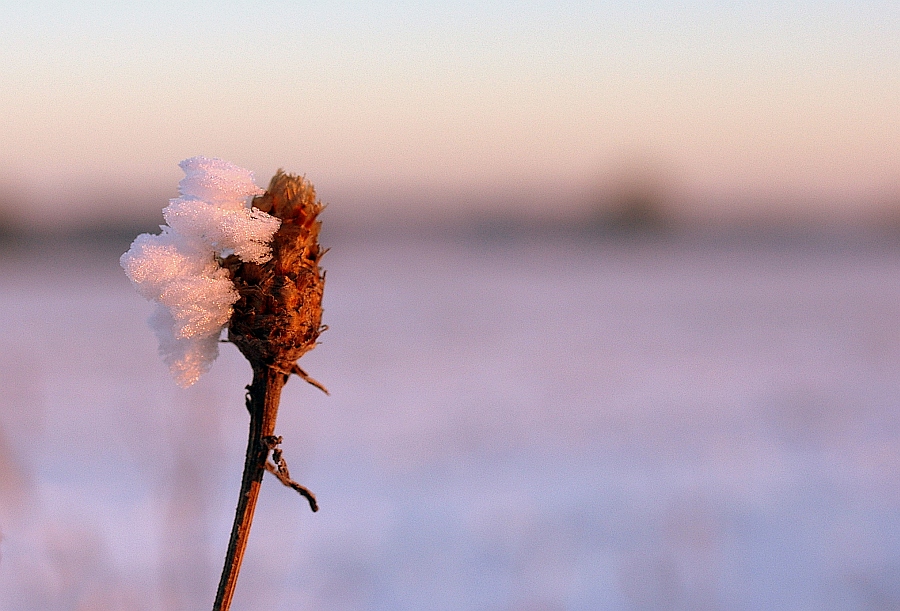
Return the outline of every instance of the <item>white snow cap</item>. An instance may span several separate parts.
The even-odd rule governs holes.
[[[233,305],[239,297],[227,271],[220,264],[218,258],[234,254],[245,262],[264,263],[271,258],[270,242],[282,221],[249,205],[249,197],[265,192],[255,185],[252,172],[219,159],[194,157],[179,163],[186,175],[179,183],[180,198],[172,199],[163,212],[166,222],[160,235],[144,234],[138,236],[119,261],[139,293],[146,298],[157,302],[157,309],[149,322],[160,342],[160,353],[179,385],[187,388],[207,371],[218,354],[218,343],[222,330],[231,318]]]

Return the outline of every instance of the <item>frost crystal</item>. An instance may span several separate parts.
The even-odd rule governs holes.
[[[149,322],[159,339],[160,353],[179,385],[189,387],[209,368],[218,354],[218,342],[222,330],[231,318],[233,305],[239,296],[226,270],[220,264],[220,258],[234,253],[244,262],[263,263],[271,258],[270,242],[282,221],[248,205],[248,198],[264,192],[254,184],[252,172],[219,159],[195,157],[179,163],[186,175],[179,183],[180,198],[172,199],[163,212],[167,225],[162,225],[160,235],[144,234],[138,236],[119,261],[139,293],[146,298],[157,302],[157,308]]]

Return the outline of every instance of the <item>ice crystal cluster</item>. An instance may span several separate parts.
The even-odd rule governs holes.
[[[149,323],[158,337],[161,355],[179,385],[189,387],[208,369],[217,356],[221,332],[231,318],[233,304],[240,298],[228,272],[221,264],[222,258],[232,254],[245,262],[264,263],[271,258],[270,242],[281,223],[279,219],[250,206],[249,198],[264,192],[255,185],[252,172],[219,159],[194,157],[179,163],[186,175],[179,183],[180,197],[171,200],[163,212],[167,225],[161,225],[161,234],[140,234],[119,261],[140,295],[158,303]]]

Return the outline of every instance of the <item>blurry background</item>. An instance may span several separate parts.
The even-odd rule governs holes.
[[[704,2],[426,2],[422,3],[164,2],[5,2],[0,33],[3,85],[0,95],[0,191],[8,224],[34,226],[156,220],[160,199],[171,196],[180,174],[176,161],[198,154],[218,156],[255,170],[262,182],[280,166],[307,173],[335,205],[334,218],[380,217],[389,213],[423,217],[489,214],[563,218],[589,215],[591,207],[615,195],[621,181],[657,181],[674,215],[702,219],[768,215],[845,221],[885,210],[900,199],[900,121],[897,110],[900,73],[899,10],[894,2],[756,2],[721,4]]]
[[[157,357],[146,304],[131,288],[116,261],[138,232],[154,230],[182,175],[177,161],[195,155],[218,156],[253,170],[262,186],[279,166],[312,179],[324,201],[327,281],[324,344],[304,358],[304,368],[332,389],[329,398],[295,380],[287,386],[278,426],[293,476],[317,492],[323,509],[313,516],[293,492],[266,481],[234,608],[307,609],[900,609],[900,145],[900,7],[879,2],[586,3],[4,2],[0,33],[0,609],[192,609],[211,606],[236,502],[247,426],[242,399],[250,368],[230,344],[195,388],[179,390]]]

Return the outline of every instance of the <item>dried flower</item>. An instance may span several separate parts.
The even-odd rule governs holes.
[[[252,200],[255,207],[281,220],[281,225],[271,241],[273,256],[265,263],[249,262],[237,256],[230,257],[225,261],[240,297],[234,305],[234,312],[229,327],[228,339],[239,348],[254,368],[273,367],[290,374],[300,356],[314,347],[321,329],[322,299],[325,279],[318,266],[324,252],[317,243],[321,224],[317,218],[323,207],[316,197],[314,187],[302,177],[286,174],[280,170],[272,179],[266,193]]]
[[[256,208],[280,220],[281,224],[271,241],[272,257],[264,262],[248,261],[235,254],[224,261],[240,298],[234,303],[228,337],[248,359],[253,369],[253,382],[248,386],[247,405],[250,416],[250,430],[243,477],[232,533],[213,611],[226,611],[230,606],[248,537],[263,475],[267,471],[275,475],[282,483],[303,495],[315,512],[318,508],[315,497],[309,490],[292,479],[280,448],[281,438],[274,434],[281,391],[292,372],[325,391],[323,386],[308,376],[297,364],[297,358],[314,347],[321,331],[322,299],[325,278],[318,268],[324,252],[317,243],[321,224],[317,217],[324,207],[317,199],[313,186],[302,177],[286,174],[280,170],[272,179],[266,193],[252,200]]]
[[[225,611],[230,607],[264,473],[268,471],[307,499],[313,512],[319,509],[313,493],[292,479],[280,447],[281,439],[274,434],[281,391],[292,372],[325,391],[296,364],[299,357],[314,347],[321,331],[322,303],[325,275],[318,269],[323,252],[318,243],[322,206],[312,185],[303,178],[278,171],[264,194],[253,182],[252,173],[221,160],[196,157],[180,162],[187,176],[179,183],[181,197],[172,200],[163,213],[167,223],[159,235],[141,234],[119,261],[140,293],[159,304],[151,322],[160,338],[160,351],[179,384],[189,387],[208,368],[217,354],[222,329],[228,325],[228,337],[248,359],[253,369],[253,381],[247,388],[246,406],[250,415],[250,429],[243,476],[233,529],[213,611]],[[256,194],[251,206],[246,200]]]

